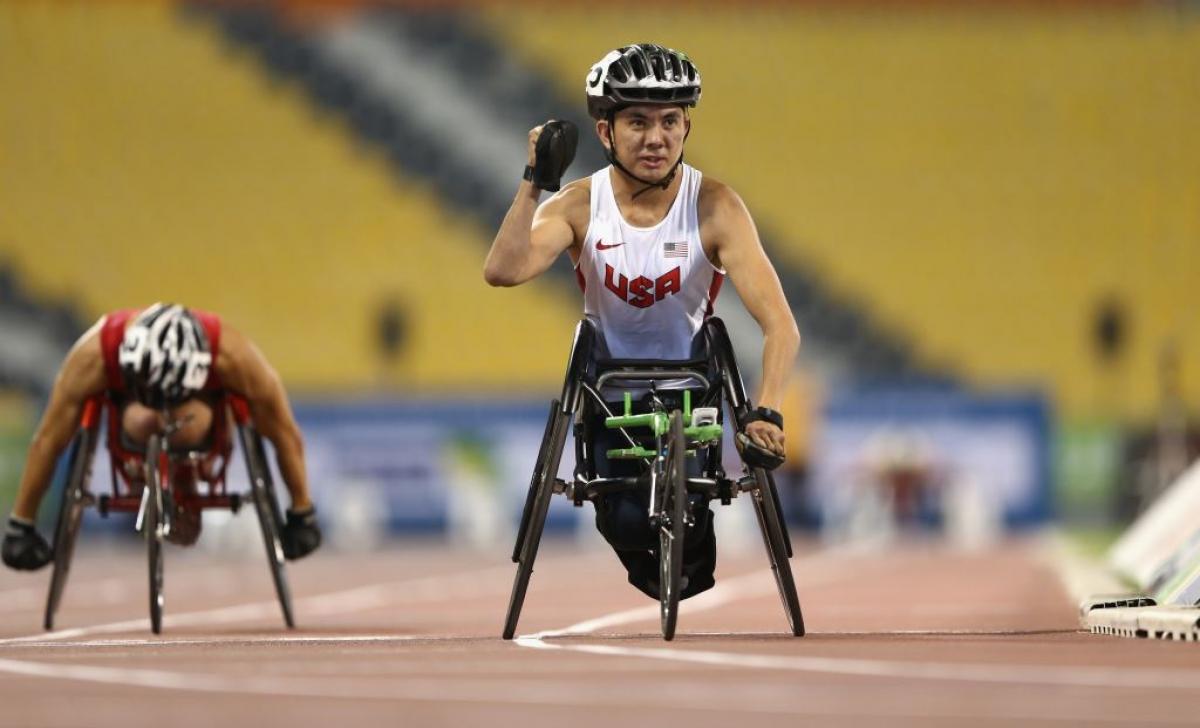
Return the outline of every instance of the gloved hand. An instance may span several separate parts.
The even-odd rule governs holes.
[[[735,437],[735,444],[744,462],[751,467],[756,467],[771,471],[778,467],[785,461],[785,457],[765,448],[759,446],[744,433],[738,432]]]
[[[317,522],[315,507],[311,506],[303,511],[287,510],[286,519],[281,535],[281,541],[285,559],[292,560],[301,558],[318,548],[321,542],[321,532]]]
[[[578,129],[571,121],[551,120],[542,125],[535,139],[531,138],[530,163],[525,172],[525,179],[530,180],[536,188],[556,193],[560,188],[562,178],[575,156],[578,138]]]
[[[30,571],[40,569],[53,559],[52,548],[37,531],[34,523],[10,515],[0,551],[4,564],[14,569]]]

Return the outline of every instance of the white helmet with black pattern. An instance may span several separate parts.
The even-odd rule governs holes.
[[[156,303],[140,313],[126,330],[118,353],[118,361],[127,385],[140,402],[156,409],[177,404],[200,392],[207,381],[212,364],[212,355],[209,341],[203,326],[189,310],[177,304]]]
[[[687,55],[679,51],[655,44],[641,43],[616,49],[608,53],[590,69],[585,84],[589,115],[598,120],[626,106],[638,104],[662,104],[695,107],[701,95],[701,79],[699,71]]]

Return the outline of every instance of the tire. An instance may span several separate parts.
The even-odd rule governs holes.
[[[294,629],[295,625],[290,589],[285,570],[285,562],[281,540],[283,521],[276,496],[273,480],[266,457],[265,450],[261,436],[249,424],[238,428],[246,461],[254,505],[263,538],[267,559],[285,624],[288,629]]]
[[[794,555],[786,518],[784,516],[784,512],[775,481],[772,473],[768,471],[766,474],[766,478],[774,507],[775,512],[779,515],[779,521],[784,544],[786,548],[786,554],[789,559]]]
[[[143,524],[143,531],[147,544],[149,587],[149,600],[151,627],[154,634],[161,634],[164,602],[163,583],[163,540],[165,524],[165,502],[160,464],[162,448],[162,437],[157,435],[150,438],[145,462],[147,499]]]
[[[515,577],[502,635],[504,640],[510,640],[514,636],[529,583],[553,493],[553,487],[560,462],[570,420],[569,416],[556,407],[553,414],[550,428],[549,449],[540,461],[541,466],[535,473],[531,496],[527,501],[529,516],[527,527],[518,537],[520,544],[517,573]]]
[[[537,487],[540,482],[542,470],[545,462],[556,416],[559,409],[560,400],[554,399],[551,404],[542,439],[528,489],[514,547],[511,558],[514,563],[519,563],[522,546],[536,499]]]
[[[80,529],[83,511],[87,504],[87,494],[86,487],[95,447],[96,431],[84,428],[76,435],[68,460],[67,476],[60,502],[53,543],[54,554],[50,584],[44,615],[44,628],[48,631],[53,629],[54,620],[68,577],[74,549]]]
[[[770,563],[789,624],[793,635],[798,637],[806,634],[801,610],[793,576],[790,566],[783,522],[770,488],[772,484],[768,478],[768,474],[762,468],[755,468],[754,473],[757,485],[752,494],[752,498]]]
[[[674,638],[679,608],[682,574],[683,548],[686,527],[685,518],[687,502],[686,479],[686,441],[684,436],[682,414],[677,410],[671,414],[666,449],[659,476],[656,510],[658,520],[660,573],[659,582],[660,615],[663,638],[668,641]]]

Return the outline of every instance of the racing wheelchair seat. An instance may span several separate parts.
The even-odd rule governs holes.
[[[78,430],[70,447],[53,540],[54,558],[43,628],[50,631],[64,591],[85,508],[94,506],[104,518],[114,512],[136,514],[135,528],[144,536],[147,545],[151,627],[155,634],[161,633],[163,606],[163,541],[170,535],[176,506],[197,513],[207,509],[225,509],[237,513],[247,496],[254,505],[286,627],[294,627],[290,590],[286,578],[280,534],[284,523],[261,436],[255,429],[247,401],[227,391],[213,399],[213,425],[205,443],[199,448],[175,448],[168,444],[174,424],[151,436],[144,449],[130,442],[121,429],[121,406],[107,393],[88,399],[83,409]],[[103,422],[110,459],[111,492],[97,495],[89,488],[93,458]],[[249,494],[227,492],[226,481],[228,464],[234,448],[231,427],[237,430],[250,482]],[[195,488],[177,488],[182,481]]]
[[[510,640],[515,633],[552,496],[561,493],[578,506],[622,490],[649,488],[648,524],[658,534],[658,592],[663,638],[673,640],[679,604],[684,530],[692,520],[693,496],[727,505],[742,492],[750,495],[792,634],[804,635],[803,619],[789,563],[791,546],[773,479],[768,471],[743,463],[744,473],[735,479],[726,475],[720,457],[725,409],[736,424],[751,410],[723,321],[710,316],[698,336],[693,358],[679,361],[598,359],[598,333],[594,324],[585,318],[576,328],[561,397],[552,401],[511,557],[518,566],[502,635]],[[557,477],[568,428],[574,426],[576,457],[575,472],[569,481]],[[645,465],[637,475],[602,475],[600,461],[613,458],[640,461]],[[596,449],[598,426],[620,434],[622,447]],[[620,414],[615,412],[611,390],[623,388]],[[647,411],[633,413],[633,393],[640,395]]]

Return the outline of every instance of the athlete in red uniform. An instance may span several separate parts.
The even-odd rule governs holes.
[[[167,304],[155,304],[143,310],[120,310],[104,316],[74,344],[57,376],[47,407],[33,438],[2,546],[3,562],[14,569],[33,570],[43,566],[54,558],[50,546],[34,527],[37,508],[48,487],[57,460],[77,430],[85,401],[104,392],[119,414],[122,444],[134,450],[144,447],[151,434],[165,428],[165,416],[180,426],[169,438],[171,447],[204,450],[214,428],[214,418],[226,414],[213,408],[226,389],[247,399],[256,429],[273,443],[291,501],[281,539],[287,559],[300,558],[320,546],[321,535],[308,491],[301,435],[278,375],[253,343],[210,313]],[[199,512],[178,511],[173,525],[174,541],[192,543],[199,534]],[[173,487],[194,487],[194,483],[172,483]]]

